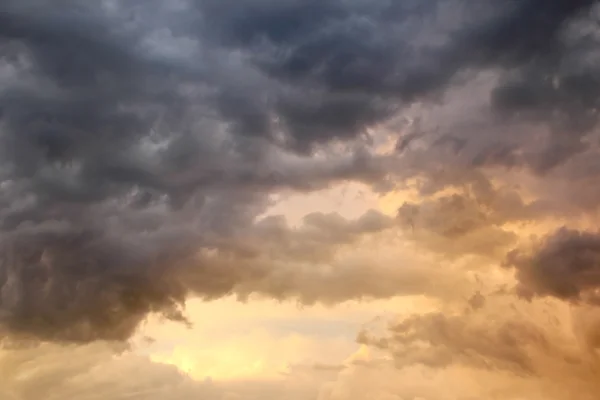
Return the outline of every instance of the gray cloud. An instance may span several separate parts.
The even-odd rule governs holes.
[[[516,250],[510,253],[507,258],[507,263],[515,267],[520,284],[520,292],[524,295],[530,297],[534,295],[547,296],[554,296],[565,300],[598,302],[597,289],[599,284],[598,271],[600,256],[600,239],[597,233],[576,231],[563,228],[546,237],[531,251],[522,251]]]
[[[595,1],[511,2],[482,1],[476,6],[461,0],[427,2],[306,1],[252,1],[240,3],[206,0],[172,2],[52,2],[27,0],[4,2],[0,15],[0,330],[46,339],[78,341],[127,338],[149,312],[161,312],[174,319],[183,319],[180,307],[188,296],[212,297],[258,292],[277,297],[330,302],[365,296],[390,296],[410,289],[398,282],[420,282],[415,287],[426,287],[422,273],[410,278],[391,268],[383,268],[375,279],[360,266],[337,270],[325,278],[319,263],[332,263],[334,248],[357,244],[360,237],[389,229],[398,223],[373,212],[354,222],[315,213],[298,232],[273,219],[255,221],[269,206],[269,194],[284,189],[311,191],[351,179],[381,188],[393,178],[424,177],[432,191],[474,180],[464,170],[491,166],[528,167],[536,173],[561,174],[570,183],[571,171],[587,169],[573,161],[591,153],[597,93],[593,35],[584,33]],[[497,79],[482,96],[471,101],[485,108],[475,126],[487,134],[476,135],[469,115],[462,110],[421,150],[412,146],[431,139],[436,114],[423,127],[429,131],[403,146],[403,154],[383,157],[374,154],[367,132],[414,105],[448,99],[480,73],[492,71]],[[422,205],[408,205],[399,213],[405,218],[409,209],[433,210],[433,217],[420,220],[420,226],[434,234],[452,236],[487,225],[492,226],[493,242],[510,243],[499,226],[529,214],[531,208],[509,193],[497,201],[457,196]],[[545,146],[533,145],[532,124],[549,131]],[[436,214],[452,213],[457,219],[450,227],[433,224]],[[313,268],[286,271],[284,264],[292,258]],[[482,217],[477,210],[482,204],[495,210]],[[585,204],[593,204],[597,197],[589,195]],[[454,175],[435,175],[441,168]]]

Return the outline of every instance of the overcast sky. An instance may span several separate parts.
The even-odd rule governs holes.
[[[354,400],[595,399],[600,388],[600,229],[600,28],[600,6],[592,0],[2,0],[0,8],[0,396],[9,400],[65,399]]]

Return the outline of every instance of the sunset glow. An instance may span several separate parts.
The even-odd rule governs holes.
[[[0,400],[597,400],[600,385],[600,0],[1,0],[0,5]]]

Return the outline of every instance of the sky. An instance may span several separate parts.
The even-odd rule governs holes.
[[[0,399],[14,400],[264,400],[536,400],[597,399],[600,383],[600,3],[592,0],[5,0],[0,3]]]

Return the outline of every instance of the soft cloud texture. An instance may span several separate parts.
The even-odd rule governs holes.
[[[457,254],[497,252],[514,242],[514,236],[502,228],[502,223],[543,215],[534,204],[525,203],[514,190],[494,191],[486,167],[520,167],[542,175],[593,150],[595,71],[588,61],[593,55],[589,22],[594,16],[593,1],[556,1],[549,7],[536,0],[503,4],[485,1],[466,12],[464,1],[432,2],[422,6],[408,0],[399,3],[264,1],[231,4],[202,0],[171,4],[111,1],[94,4],[74,1],[55,7],[41,1],[7,2],[2,11],[2,195],[2,326],[8,331],[50,339],[84,341],[100,338],[127,338],[150,311],[182,320],[180,307],[188,296],[218,297],[278,276],[282,253],[298,261],[323,262],[340,246],[355,243],[357,237],[390,228],[395,222],[371,212],[355,222],[320,214],[307,215],[303,232],[289,233],[282,219],[255,220],[268,207],[270,194],[286,189],[308,191],[350,180],[366,182],[378,191],[405,179],[418,176],[431,194],[445,187],[472,185],[472,196],[462,194],[401,208],[399,213],[438,238],[452,240],[475,231],[487,241],[453,249]],[[470,86],[486,100],[472,103],[481,113],[442,112],[442,131],[427,129],[437,119],[434,107],[424,124],[415,125],[424,132],[397,146],[402,154],[377,154],[368,133],[421,104],[463,94]],[[300,279],[311,280],[320,274],[309,271],[307,276],[263,284],[315,300],[322,296],[294,286]],[[335,299],[397,294],[366,285]],[[268,244],[240,242],[245,235],[278,238]],[[485,72],[494,77],[478,89],[476,77]],[[531,147],[536,136],[545,134],[545,145]],[[281,296],[268,287],[257,290]]]
[[[37,399],[42,393],[59,398],[159,398],[288,398],[329,400],[378,399],[568,398],[593,398],[597,392],[598,296],[599,113],[600,81],[598,54],[600,5],[594,0],[467,1],[266,0],[90,1],[5,0],[0,7],[0,335],[3,340],[0,380],[8,398]],[[330,307],[332,314],[357,301],[393,303],[399,297],[428,299],[435,307],[426,314],[418,310],[376,333],[364,328],[359,335],[360,351],[329,359],[291,360],[282,382],[237,381],[225,388],[183,372],[188,358],[221,357],[253,347],[240,338],[209,351],[181,345],[176,360],[106,348],[130,342],[157,316],[193,327],[200,321],[185,308],[191,302],[234,298],[250,307],[257,299],[296,303],[302,307]],[[369,198],[350,218],[334,207],[302,201],[354,184]],[[260,353],[297,354],[273,341],[273,348],[254,346]],[[257,343],[273,339],[267,328],[250,337]],[[73,369],[62,362],[70,351],[79,364]],[[252,360],[236,361],[252,376]],[[298,209],[282,200],[288,195],[296,199]]]

